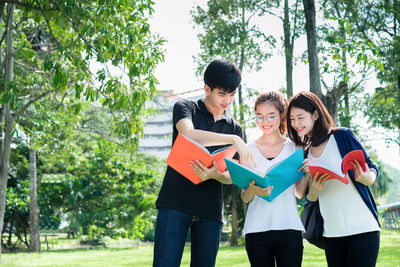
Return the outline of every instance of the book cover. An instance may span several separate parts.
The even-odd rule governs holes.
[[[319,176],[323,174],[328,174],[329,176],[326,180],[326,181],[335,179],[347,185],[349,182],[347,175],[346,175],[348,171],[354,169],[353,165],[350,163],[356,160],[357,160],[361,167],[364,172],[365,170],[365,158],[362,150],[355,150],[350,152],[343,158],[342,165],[342,173],[338,173],[322,166],[318,166],[310,165],[309,168],[311,176],[314,177],[315,173],[318,172]]]
[[[325,180],[327,181],[335,179],[345,184],[349,184],[348,178],[345,175],[336,173],[336,172],[327,168],[320,166],[311,166],[311,165],[308,167],[310,171],[311,177],[314,177],[315,173],[319,172],[318,173],[319,177],[324,174],[328,174],[330,176]]]
[[[357,160],[361,167],[364,172],[365,170],[365,163],[366,163],[363,151],[361,150],[356,150],[349,152],[344,158],[342,164],[342,170],[345,175],[349,170],[354,169],[352,164],[351,163],[352,161]]]
[[[213,161],[217,162],[219,172],[224,172],[226,169],[226,164],[223,158],[228,158],[232,159],[236,152],[236,149],[232,146],[225,147],[215,151],[211,153],[203,146],[191,139],[179,133],[176,139],[167,158],[166,163],[172,168],[194,183],[194,184],[198,184],[202,182],[202,181],[195,173],[190,165],[191,161],[199,160],[202,164],[209,168],[213,165]]]
[[[228,159],[225,159],[233,183],[242,188],[246,189],[251,181],[255,180],[255,184],[261,187],[265,188],[269,186],[273,186],[273,188],[270,195],[266,197],[259,196],[270,202],[281,193],[297,181],[304,176],[304,172],[297,171],[302,165],[304,159],[303,154],[303,150],[300,148],[290,156],[268,170],[266,174],[262,174],[245,166]]]

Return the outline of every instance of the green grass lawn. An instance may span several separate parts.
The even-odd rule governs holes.
[[[62,248],[64,243],[73,242],[75,241],[59,241],[57,249],[47,251],[45,250],[41,253],[30,253],[26,252],[14,253],[7,253],[2,255],[2,262],[1,266],[91,266],[151,266],[152,262],[153,247],[152,244],[140,244],[138,247],[137,243],[128,241],[114,241],[110,243],[110,247],[93,249],[80,249]],[[377,267],[400,267],[400,231],[388,230],[383,230],[381,234],[381,243]],[[217,259],[217,266],[233,266],[237,267],[242,266],[250,266],[247,257],[244,246],[236,247],[224,246],[223,244],[220,248]],[[324,252],[321,250],[305,242],[304,245],[303,266],[307,267],[312,266],[326,266]],[[189,266],[190,258],[190,248],[188,245],[185,249],[181,266]]]

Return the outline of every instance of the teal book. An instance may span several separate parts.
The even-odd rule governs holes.
[[[233,183],[241,188],[246,189],[251,181],[255,180],[255,184],[261,187],[265,188],[269,186],[273,186],[273,188],[270,195],[266,197],[260,196],[262,198],[270,202],[302,177],[304,176],[304,172],[298,170],[302,165],[304,159],[302,147],[298,149],[298,150],[276,165],[272,166],[264,175],[256,171],[235,162],[229,159],[225,158],[225,161]]]

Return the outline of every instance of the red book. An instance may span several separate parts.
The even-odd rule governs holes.
[[[339,174],[329,169],[319,166],[309,166],[310,173],[313,178],[316,172],[318,172],[318,177],[319,177],[323,174],[328,174],[329,176],[326,180],[326,181],[334,179],[336,179],[344,183],[344,184],[348,184],[349,183],[348,179],[345,175],[341,174]]]
[[[342,170],[345,175],[349,170],[354,169],[353,165],[350,163],[352,162],[356,160],[357,160],[361,167],[364,172],[365,170],[365,163],[366,163],[364,155],[362,150],[356,150],[349,152],[344,158],[342,164]]]
[[[236,149],[232,146],[225,147],[221,149],[215,151],[211,153],[203,146],[191,139],[180,134],[179,133],[172,147],[166,162],[169,166],[178,172],[191,181],[195,184],[201,183],[202,181],[195,173],[190,165],[191,161],[199,160],[202,164],[209,168],[213,165],[213,161],[217,162],[219,172],[224,172],[227,168],[225,163],[224,158],[232,159],[236,152]]]
[[[326,181],[334,179],[336,179],[346,184],[348,184],[349,183],[347,175],[346,175],[349,170],[354,169],[353,165],[350,163],[356,160],[357,160],[361,167],[364,172],[365,170],[365,158],[363,153],[362,150],[355,150],[350,152],[343,158],[342,165],[342,172],[344,173],[337,173],[329,169],[325,168],[321,166],[309,166],[310,173],[312,177],[314,176],[317,171],[320,177],[323,174],[329,174],[329,178],[326,179]]]

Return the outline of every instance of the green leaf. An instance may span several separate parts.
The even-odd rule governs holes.
[[[66,72],[62,69],[60,65],[57,65],[55,69],[55,72],[53,78],[52,84],[53,88],[60,90],[65,90],[67,86],[67,76]]]

